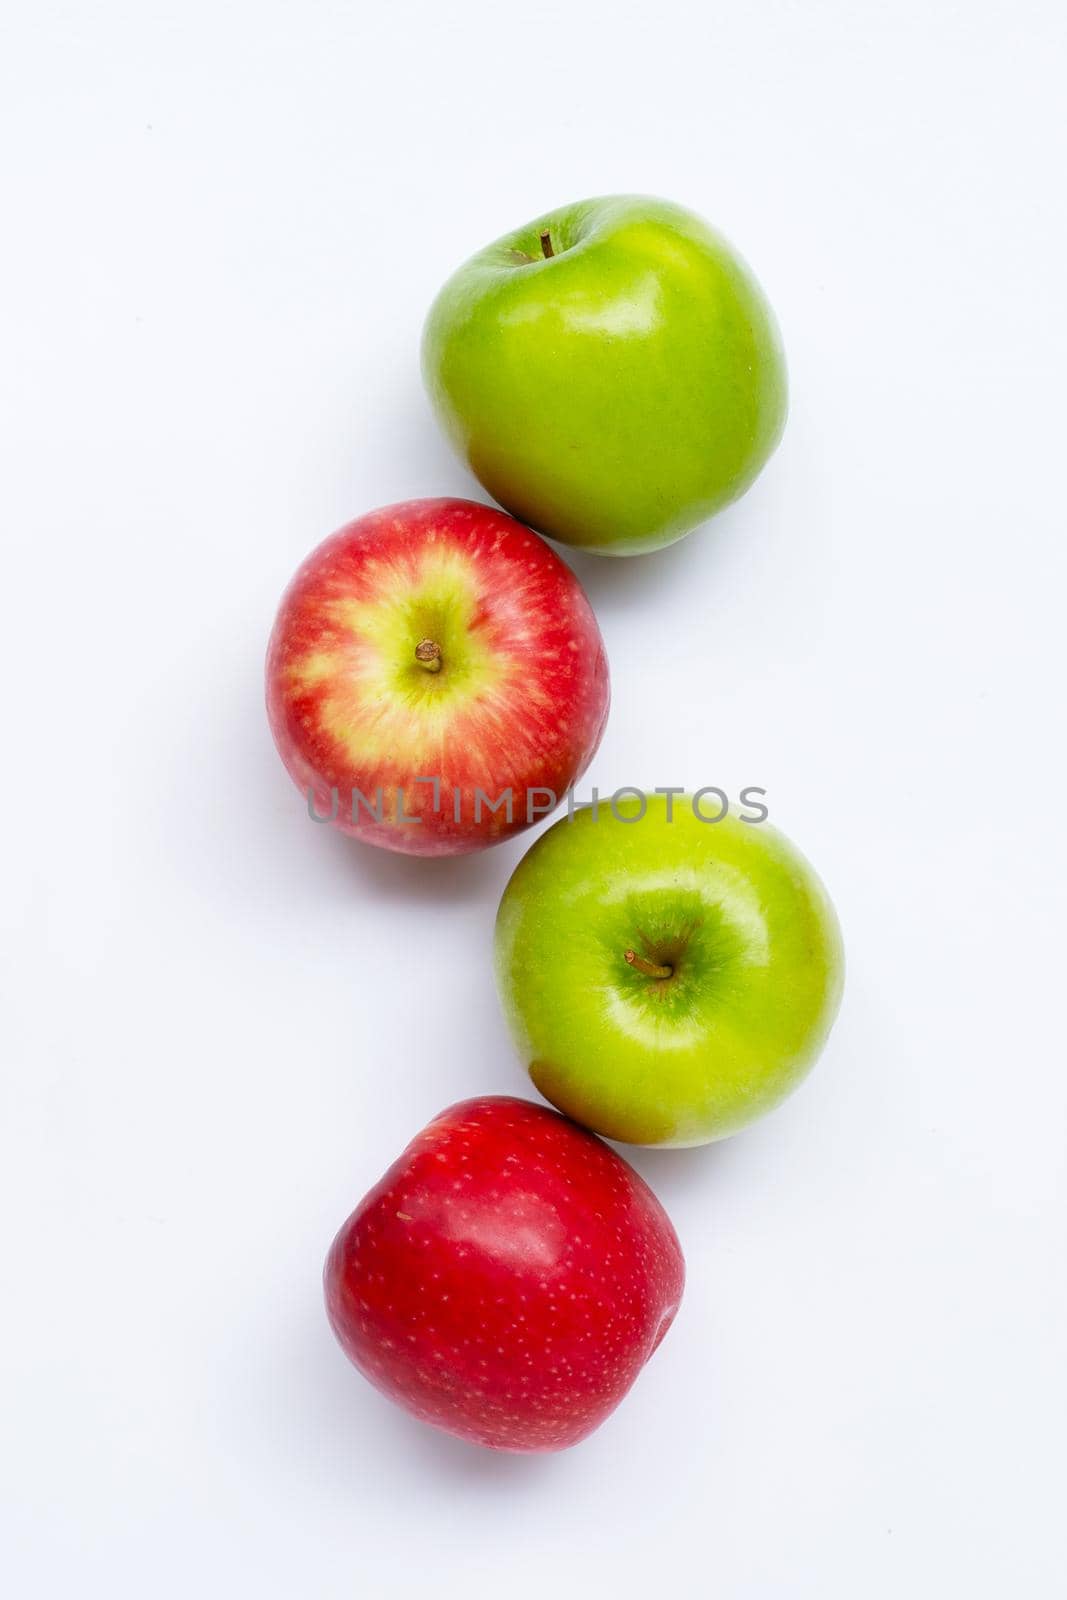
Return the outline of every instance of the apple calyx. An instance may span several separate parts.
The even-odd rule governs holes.
[[[543,255],[545,259],[551,259],[555,254],[549,229],[541,230],[540,237],[540,242]]]
[[[442,654],[440,646],[434,641],[430,639],[424,639],[417,644],[415,651],[415,659],[428,672],[435,673],[440,671],[442,664]]]
[[[657,964],[636,953],[633,949],[628,949],[625,953],[625,961],[633,968],[648,977],[662,980],[670,978],[673,974],[673,967],[668,964]]]

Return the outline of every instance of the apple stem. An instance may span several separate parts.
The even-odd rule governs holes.
[[[625,952],[625,961],[636,970],[649,977],[659,979],[671,978],[674,969],[669,965],[662,965],[654,963],[636,953],[632,948]]]
[[[554,257],[554,250],[549,230],[546,229],[540,232],[540,242],[544,258],[548,259]]]
[[[415,647],[415,660],[429,672],[434,673],[440,671],[442,663],[442,653],[439,645],[431,639],[424,639]]]

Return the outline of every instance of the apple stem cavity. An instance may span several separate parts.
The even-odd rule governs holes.
[[[662,980],[669,978],[673,975],[673,966],[655,963],[636,953],[632,948],[625,952],[625,961],[637,971],[648,977]]]
[[[546,229],[540,232],[540,242],[543,255],[545,259],[551,259],[555,254],[549,229]]]
[[[428,672],[435,673],[440,671],[442,664],[442,654],[440,646],[434,641],[429,639],[424,639],[417,644],[415,651],[415,660]]]

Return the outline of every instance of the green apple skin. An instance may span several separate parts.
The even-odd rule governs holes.
[[[744,492],[755,479],[781,437],[787,410],[787,381],[782,345],[773,313],[751,271],[726,241],[697,216],[674,204],[640,195],[590,199],[547,214],[477,253],[445,284],[429,313],[423,340],[423,373],[435,410],[451,440],[489,494],[520,520],[564,543],[611,555],[636,554],[673,543]],[[547,232],[554,254],[545,259],[540,237]]]
[[[748,823],[732,812],[718,823],[697,820],[689,799],[664,797],[650,794],[643,818],[636,796],[618,800],[616,818],[605,802],[561,820],[540,837],[514,870],[499,907],[495,941],[496,978],[509,1027],[535,1086],[556,1107],[603,1136],[643,1145],[692,1146],[730,1136],[779,1103],[809,1071],[827,1038],[840,1002],[845,964],[839,925],[829,897],[810,865],[789,841],[765,822]],[[629,950],[650,966],[670,969],[671,976],[653,976],[626,961]],[[711,817],[720,808],[705,799],[700,808]]]

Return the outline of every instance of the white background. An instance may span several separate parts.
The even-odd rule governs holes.
[[[1052,1597],[1063,1581],[1064,1349],[1064,417],[1063,11],[1055,0],[768,3],[288,4],[101,0],[9,10],[0,56],[2,565],[4,1066],[0,1166],[3,1542],[7,1593],[29,1597],[694,1595],[746,1600]],[[744,502],[668,553],[621,563],[579,560],[614,667],[614,714],[588,782],[766,785],[772,814],[818,865],[841,910],[850,964],[845,1006],[828,1051],[802,1091],[768,1121],[720,1148],[634,1157],[672,1212],[689,1258],[689,1291],[675,1329],[616,1416],[590,1442],[558,1458],[499,1458],[430,1432],[387,1404],[344,1363],[320,1308],[320,1263],[335,1228],[411,1135],[448,1102],[482,1091],[526,1092],[499,1015],[488,963],[494,906],[524,841],[471,860],[421,864],[365,850],[311,826],[271,747],[261,703],[261,658],[279,592],[306,551],[345,519],[391,499],[477,489],[436,433],[417,375],[420,322],[439,283],[475,247],[557,203],[612,190],[665,193],[711,216],[753,263],[780,315],[791,365],[792,415],[781,452]]]

